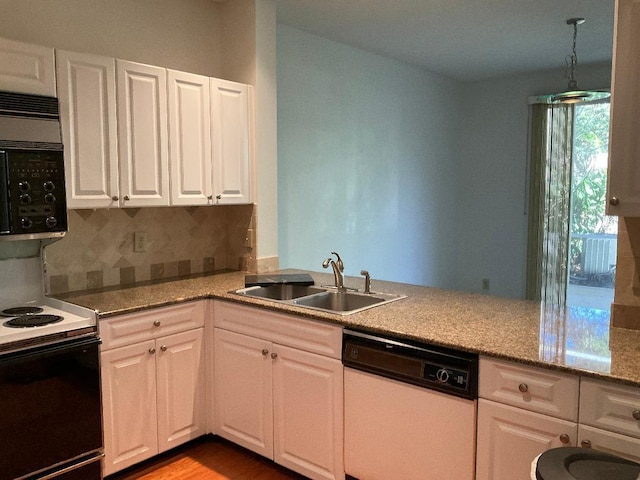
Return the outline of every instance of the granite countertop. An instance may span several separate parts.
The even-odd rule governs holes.
[[[211,298],[237,302],[374,332],[390,334],[529,364],[640,386],[640,331],[610,327],[608,313],[597,310],[571,308],[566,312],[545,311],[538,302],[503,298],[406,284],[373,280],[372,291],[408,295],[404,299],[349,315],[343,316],[229,293],[244,286],[244,272],[234,272],[103,291],[70,293],[60,298],[98,311],[99,319],[117,315],[192,300]],[[333,278],[330,274],[307,272],[313,276],[316,284],[332,284]],[[363,279],[347,277],[344,285],[362,288]],[[301,273],[297,269],[285,272]]]

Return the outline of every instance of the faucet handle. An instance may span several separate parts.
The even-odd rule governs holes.
[[[369,272],[365,270],[361,270],[360,274],[364,276],[365,278],[365,282],[364,293],[369,294],[371,293],[371,283],[370,276]]]
[[[342,260],[340,256],[337,252],[332,251],[331,253],[337,257],[337,265],[341,273],[342,272],[344,271],[344,265]]]

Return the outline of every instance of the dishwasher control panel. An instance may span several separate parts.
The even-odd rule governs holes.
[[[343,335],[343,365],[396,380],[470,399],[477,399],[478,369],[478,355],[400,338],[381,336],[353,330],[345,329]]]
[[[423,372],[423,377],[432,382],[437,382],[443,385],[447,385],[453,388],[459,388],[465,390],[467,389],[469,381],[469,372],[465,370],[460,370],[451,368],[447,368],[440,365],[436,365],[425,362]]]

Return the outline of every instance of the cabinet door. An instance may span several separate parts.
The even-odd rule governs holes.
[[[94,208],[118,206],[118,154],[117,149],[115,60],[111,58],[63,51],[56,51],[58,89],[65,159],[67,202],[68,208]]]
[[[121,206],[126,207],[155,206],[169,206],[169,183],[167,117],[167,92],[166,69],[158,67],[117,60],[117,89],[120,177]]]
[[[634,438],[600,429],[583,425],[579,425],[578,430],[578,445],[586,447],[620,456],[631,460],[640,463],[640,439]]]
[[[637,80],[640,75],[640,58],[637,53],[640,46],[640,30],[637,25],[640,20],[640,0],[617,0],[616,5],[612,78],[612,88],[607,199],[607,215],[640,216],[640,138],[637,133],[638,129],[637,107],[640,96],[640,85]]]
[[[212,142],[214,167],[213,171],[214,193],[218,204],[239,204],[251,202],[251,157],[249,95],[249,89],[247,85],[211,78],[212,125]]]
[[[105,448],[104,474],[108,475],[158,454],[157,438],[155,344],[154,340],[132,345],[101,353],[101,367]]]
[[[160,453],[206,433],[206,419],[204,407],[205,393],[205,370],[203,346],[203,329],[200,328],[156,340],[157,376],[158,443]]]
[[[215,409],[214,432],[246,448],[269,458],[273,458],[272,375],[271,343],[255,338],[215,328],[214,352],[215,362]]]
[[[476,480],[500,480],[529,479],[532,461],[540,454],[548,449],[563,446],[575,446],[577,437],[577,424],[575,423],[509,406],[500,404],[481,398],[478,403],[478,435],[476,474]],[[563,443],[560,435],[567,435],[567,442]]]
[[[340,361],[295,349],[274,344],[273,352],[277,355],[273,360],[273,393],[274,415],[274,460],[278,463],[313,479],[343,479],[343,368]]]
[[[171,175],[171,204],[176,205],[205,205],[212,202],[212,163],[209,77],[168,70],[168,97],[170,145],[169,159]]]
[[[52,48],[28,44],[0,38],[0,90],[56,97],[56,91],[54,67],[54,52]]]

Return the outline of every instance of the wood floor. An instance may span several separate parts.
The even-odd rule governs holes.
[[[294,473],[260,456],[214,436],[206,436],[187,445],[173,450],[140,465],[107,477],[106,480],[259,480],[303,480],[307,478]]]

